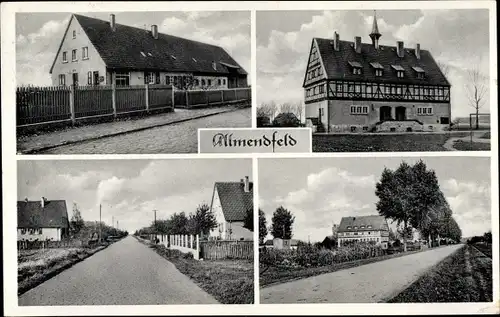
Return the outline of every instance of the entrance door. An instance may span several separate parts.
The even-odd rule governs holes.
[[[94,71],[93,74],[93,83],[94,85],[98,85],[100,84],[99,77],[99,73],[98,71]]]
[[[406,120],[406,108],[402,106],[397,106],[395,110],[396,120],[398,121],[402,121]]]
[[[387,106],[383,106],[381,107],[380,108],[380,121],[386,121],[391,119],[391,107]]]
[[[74,86],[78,86],[78,73],[72,73],[72,83]]]

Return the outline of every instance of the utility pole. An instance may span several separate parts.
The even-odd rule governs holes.
[[[100,203],[100,208],[99,212],[100,210],[99,227],[99,241],[101,244],[102,240],[102,229],[101,216],[102,212],[101,210],[102,205]]]
[[[112,216],[112,225],[114,228],[114,216]]]

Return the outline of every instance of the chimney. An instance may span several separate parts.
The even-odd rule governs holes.
[[[361,53],[361,37],[359,36],[357,36],[355,37],[354,46],[356,53]]]
[[[420,59],[420,44],[416,44],[415,55],[417,59]]]
[[[115,31],[116,29],[115,19],[115,15],[114,14],[110,14],[110,26],[112,31]]]
[[[158,26],[156,25],[151,25],[151,32],[154,39],[158,39]]]
[[[24,200],[27,204],[28,202],[28,197],[25,197]]]
[[[402,41],[398,41],[397,44],[397,53],[398,57],[403,58],[404,56],[404,42]]]
[[[245,176],[244,185],[244,192],[247,192],[247,194],[250,190],[249,181],[249,176]]]
[[[333,39],[334,49],[335,51],[339,51],[339,35],[335,30]]]
[[[41,197],[40,204],[41,202],[41,208],[44,208],[45,206],[45,197]]]

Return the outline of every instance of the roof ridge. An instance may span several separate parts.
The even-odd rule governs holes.
[[[390,48],[395,48],[395,49],[397,48],[396,44],[395,46],[383,44],[379,44],[379,47]],[[332,41],[334,40],[330,38],[314,37],[314,39],[317,39],[327,41]],[[340,39],[339,42],[349,43],[350,44],[354,44],[354,41],[344,40]],[[368,42],[361,42],[361,44],[373,46],[373,44]],[[404,47],[404,49],[413,50],[414,52],[415,48],[413,47]],[[427,51],[429,50],[423,49],[421,47],[420,51]]]
[[[195,43],[211,46],[219,48],[225,50],[220,46],[199,41],[186,38],[169,34],[160,32],[158,30],[158,34],[164,35],[188,41]],[[118,26],[126,27],[135,29],[147,32],[151,32],[150,30],[146,30],[139,27],[133,26],[128,25],[119,23],[114,23]],[[76,16],[77,17],[81,17],[89,19],[97,20],[103,22],[108,23],[110,22],[99,18],[91,17],[85,15],[77,14],[72,14]]]

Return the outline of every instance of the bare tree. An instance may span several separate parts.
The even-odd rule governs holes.
[[[302,122],[303,106],[301,102],[296,102],[295,105],[295,112],[300,121]]]
[[[274,101],[272,101],[268,104],[270,115],[270,119],[271,121],[274,120],[275,117],[278,110],[278,107]]]
[[[280,112],[283,113],[291,113],[295,114],[295,106],[291,103],[286,102],[280,105]]]
[[[445,77],[447,77],[449,73],[450,69],[450,65],[446,63],[442,62],[438,62],[438,66]]]
[[[466,85],[466,92],[469,103],[469,105],[475,109],[476,119],[476,125],[475,129],[478,130],[479,128],[479,110],[484,104],[484,98],[488,90],[486,82],[484,75],[479,71],[479,62],[477,65],[472,67],[468,72],[468,82]]]

